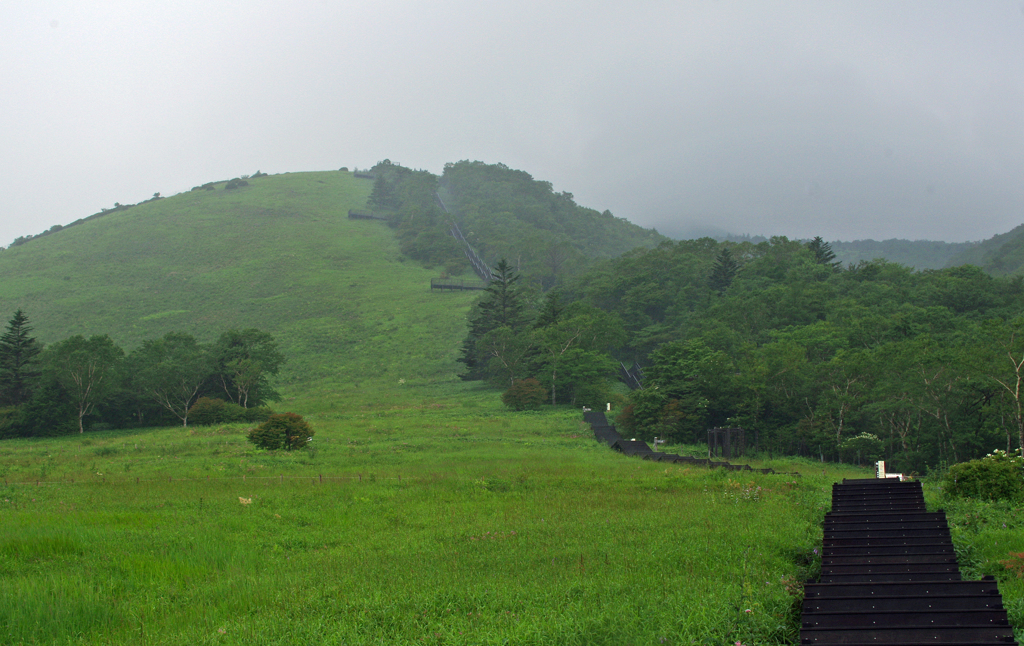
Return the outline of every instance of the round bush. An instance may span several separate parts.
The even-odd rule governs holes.
[[[190,423],[202,426],[216,424],[221,422],[222,412],[226,403],[222,400],[206,397],[200,397],[188,411],[188,418]]]
[[[503,403],[508,407],[518,411],[538,409],[546,402],[547,397],[546,392],[542,385],[533,377],[516,381],[501,397]]]
[[[1024,462],[1019,455],[1008,454],[997,450],[984,458],[954,465],[949,468],[943,483],[943,490],[947,496],[993,500],[1014,500],[1024,498]]]
[[[265,422],[250,430],[248,437],[249,441],[261,448],[269,450],[283,449],[288,450],[304,447],[314,434],[313,429],[299,414],[287,412],[289,413],[272,414]]]
[[[201,397],[189,410],[189,422],[198,425],[208,425],[247,421],[263,421],[254,418],[249,414],[249,410],[242,407],[235,403],[207,397]]]

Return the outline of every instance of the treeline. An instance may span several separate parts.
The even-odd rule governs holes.
[[[503,257],[492,270],[489,284],[468,314],[468,333],[462,345],[460,361],[467,367],[462,377],[467,380],[484,380],[505,391],[501,399],[509,406],[519,410],[536,408],[546,404],[566,404],[595,408],[614,399],[622,400],[615,378],[620,359],[630,354],[631,338],[620,313],[600,308],[568,290],[550,290],[545,293],[538,285],[527,282],[511,263]]]
[[[526,310],[535,312],[523,322],[483,324],[501,301],[499,279],[479,302],[464,349],[469,378],[485,378],[506,388],[534,377],[553,402],[592,406],[608,402],[618,360],[644,366],[643,388],[620,398],[617,423],[631,435],[648,439],[654,436],[685,442],[704,442],[708,427],[740,426],[747,430],[748,443],[762,451],[865,462],[884,457],[898,470],[918,472],[1024,444],[1024,289],[1020,278],[995,278],[972,266],[918,272],[880,259],[842,269],[829,245],[819,238],[804,244],[779,237],[764,242],[720,243],[710,239],[669,242],[602,262],[555,295],[525,294]]]
[[[945,268],[951,264],[966,264],[962,262],[950,262],[959,256],[979,246],[977,242],[946,243],[941,241],[919,240],[890,239],[881,241],[869,240],[858,240],[845,242],[835,241],[829,244],[836,255],[836,260],[846,265],[878,259],[883,259],[901,264],[917,270]]]
[[[638,246],[650,247],[665,239],[655,231],[643,229],[611,214],[579,206],[569,192],[556,193],[549,182],[535,180],[527,173],[499,164],[464,161],[447,164],[440,178],[426,171],[413,171],[385,160],[373,167],[374,187],[368,202],[378,215],[385,215],[396,229],[403,253],[430,266],[438,266],[448,275],[468,274],[472,272],[462,248],[450,233],[451,222],[457,222],[467,241],[490,263],[505,257],[525,281],[548,289],[583,271],[596,260],[614,257]]]
[[[268,381],[285,362],[271,334],[255,329],[225,331],[213,344],[203,344],[187,333],[171,332],[161,338],[146,341],[128,354],[106,335],[74,336],[45,347],[36,342],[27,316],[20,309],[13,315],[0,339],[0,438],[60,435],[101,429],[233,421],[259,421],[271,414],[266,404],[279,398]]]
[[[575,284],[571,298],[620,317],[628,337],[623,356],[647,366],[643,389],[632,393],[619,424],[641,436],[655,435],[689,441],[701,440],[709,426],[742,426],[759,449],[843,460],[886,458],[901,470],[923,472],[930,466],[956,462],[1024,442],[1024,296],[1021,278],[993,278],[974,266],[916,272],[904,266],[879,260],[841,268],[828,244],[818,238],[805,244],[776,237],[762,243],[719,244],[709,239],[666,243],[653,250],[638,250],[602,264]]]
[[[625,342],[625,333],[618,317],[581,302],[563,304],[557,292],[551,291],[540,301],[538,289],[522,284],[521,275],[503,258],[492,271],[492,280],[470,312],[468,334],[463,344],[461,362],[467,366],[466,379],[484,379],[504,390],[503,401],[509,406],[520,410],[561,403],[595,406],[609,398],[612,392],[607,377],[616,365],[610,353]]]

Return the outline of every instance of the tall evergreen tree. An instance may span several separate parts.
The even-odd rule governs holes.
[[[19,406],[28,401],[31,397],[33,387],[40,374],[36,366],[36,359],[41,350],[34,337],[29,336],[33,328],[28,325],[28,318],[19,308],[8,324],[6,330],[0,338],[0,404]]]
[[[835,262],[836,255],[832,250],[830,244],[824,241],[820,236],[816,236],[814,239],[807,243],[807,248],[815,255],[815,261],[819,264],[835,267],[839,264]]]
[[[484,377],[482,373],[486,360],[482,361],[477,347],[479,340],[489,333],[500,328],[509,328],[512,333],[518,333],[527,323],[525,299],[519,288],[520,275],[503,257],[491,272],[491,280],[481,299],[476,305],[469,321],[469,332],[463,344],[462,357],[458,360],[471,369],[464,379],[480,379]]]
[[[723,247],[719,253],[716,262],[709,277],[709,286],[712,291],[722,294],[731,284],[739,268],[738,264],[727,247]]]
[[[521,278],[520,274],[503,257],[491,272],[491,280],[487,287],[483,298],[478,305],[478,314],[470,322],[470,333],[478,337],[500,327],[508,327],[516,331],[525,325],[525,303],[518,284]]]

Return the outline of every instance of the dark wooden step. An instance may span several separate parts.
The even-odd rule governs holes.
[[[855,513],[844,513],[830,512],[825,515],[824,523],[843,523],[847,522],[854,523],[879,521],[886,522],[909,521],[913,522],[926,521],[937,521],[946,522],[945,512],[912,512],[877,512]]]
[[[959,570],[945,573],[923,572],[925,573],[902,572],[851,573],[847,574],[821,574],[821,583],[880,583],[913,582],[917,583],[930,582],[954,582],[962,580]]]
[[[925,554],[913,555],[901,554],[882,556],[874,555],[870,556],[862,555],[838,556],[830,554],[822,558],[822,567],[835,567],[859,565],[877,565],[898,564],[902,565],[921,564],[952,564],[955,568],[957,561],[951,549],[950,553],[940,554]]]
[[[994,580],[984,579],[980,581],[959,581],[955,582],[945,581],[870,583],[809,583],[805,585],[805,598],[843,598],[900,597],[999,596],[998,587]]]
[[[944,537],[940,536],[906,537],[874,537],[870,538],[858,537],[826,537],[823,544],[827,551],[830,547],[863,546],[890,547],[901,546],[943,544],[952,544],[948,534]]]
[[[925,543],[914,545],[886,546],[857,545],[841,546],[831,545],[823,552],[830,557],[875,556],[884,556],[903,555],[907,556],[920,555],[954,555],[954,549],[950,540],[945,540],[941,542]]]
[[[913,612],[877,610],[872,611],[818,612],[802,618],[802,628],[821,628],[826,629],[849,628],[885,628],[974,627],[1005,627],[1009,625],[1006,611],[1002,609],[980,609],[968,610],[958,609],[956,610],[930,610]]]
[[[939,644],[968,644],[1010,642],[1014,641],[1012,629],[1008,627],[979,626],[970,626],[935,628],[902,628],[898,627],[878,628],[826,629],[801,629],[800,634],[800,644],[848,644],[859,643],[904,645],[909,642]]]
[[[933,595],[929,596],[876,596],[860,598],[846,597],[805,599],[802,605],[803,613],[808,614],[820,612],[849,612],[868,611],[917,612],[931,610],[964,610],[979,609],[1002,610],[1003,606],[1001,595]]]

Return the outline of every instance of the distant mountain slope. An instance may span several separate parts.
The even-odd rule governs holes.
[[[615,257],[636,247],[652,247],[668,239],[651,229],[644,229],[606,211],[602,212],[577,205],[569,192],[555,193],[550,183],[533,179],[528,173],[499,164],[464,161],[446,165],[442,176],[404,168],[385,161],[374,167],[375,183],[369,204],[397,229],[403,252],[414,258],[451,274],[473,275],[463,250],[450,233],[453,222],[487,265],[505,257],[530,280],[548,288],[585,269],[595,260]]]
[[[880,258],[919,270],[930,269],[940,269],[949,265],[950,261],[959,254],[967,252],[977,246],[978,242],[949,243],[941,241],[891,239],[883,241],[861,240],[849,242],[836,241],[830,243],[837,260],[845,265],[856,264],[861,261],[868,261]]]
[[[1024,270],[1024,223],[1006,233],[995,236],[959,253],[948,261],[947,266],[955,266],[967,264],[972,264],[980,267],[988,273],[997,276],[1019,274]]]
[[[607,211],[603,212],[577,205],[572,194],[567,192],[555,193],[550,182],[535,180],[527,173],[498,164],[464,161],[446,166],[441,185],[446,194],[450,196],[449,205],[471,231],[464,234],[491,255],[504,255],[512,259],[522,254],[528,256],[527,263],[537,263],[550,274],[552,269],[547,261],[551,248],[563,242],[587,259],[613,258],[638,247],[652,247],[668,239],[652,229],[645,229]]]
[[[456,350],[465,332],[465,316],[473,293],[430,293],[429,278],[436,274],[401,256],[393,231],[380,222],[348,219],[348,209],[364,207],[373,183],[346,172],[314,172],[251,178],[246,186],[227,190],[224,183],[110,213],[0,252],[0,318],[5,322],[18,307],[27,313],[40,341],[51,343],[74,334],[107,334],[127,349],[172,330],[183,330],[209,342],[226,328],[258,327],[275,334],[289,360],[279,382],[285,392],[316,383],[321,390],[383,380],[450,380],[455,369]]]

